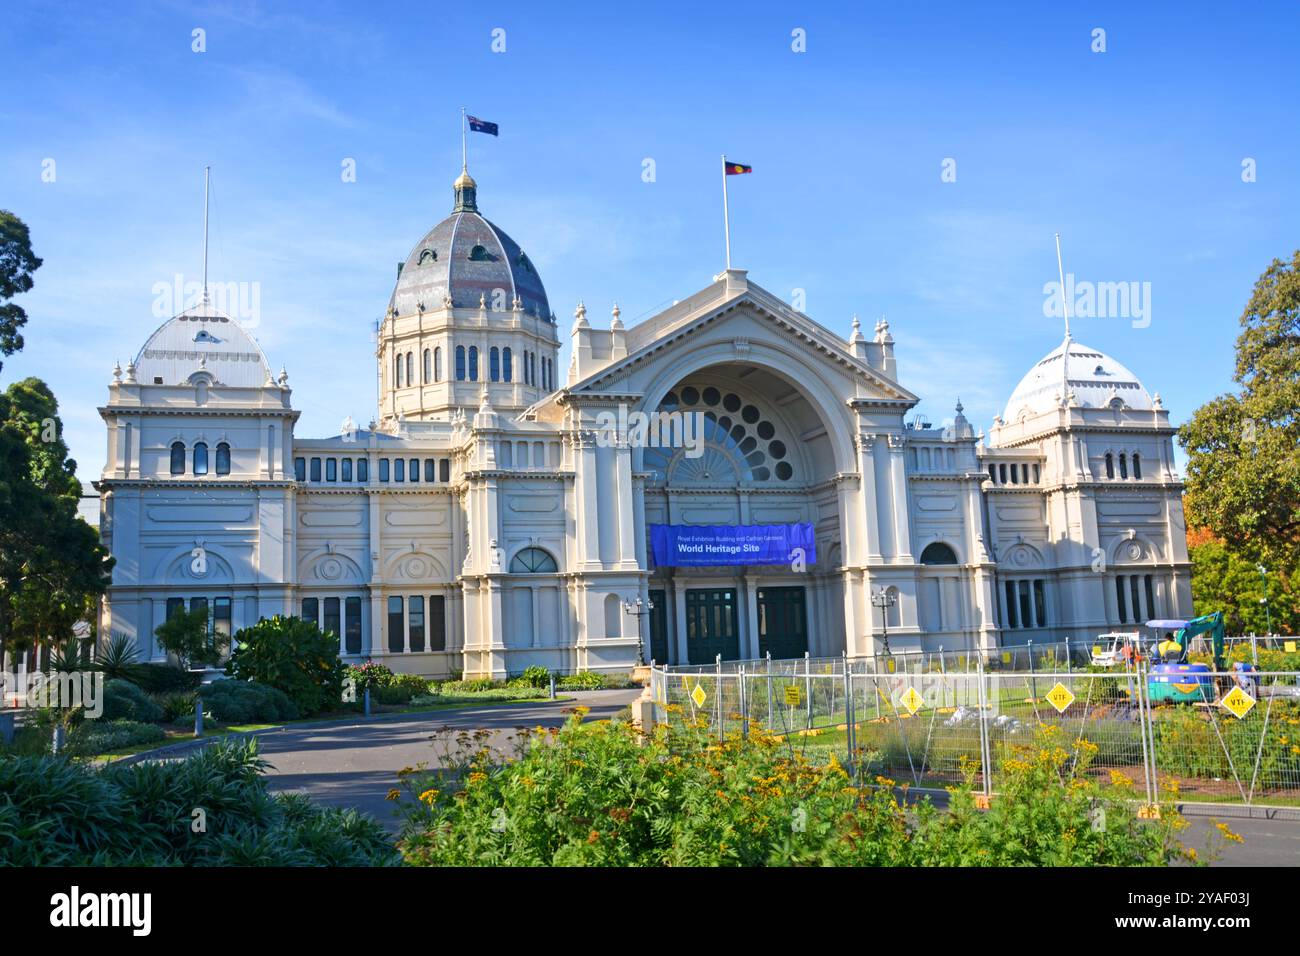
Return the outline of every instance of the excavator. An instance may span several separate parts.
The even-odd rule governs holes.
[[[1223,612],[1216,612],[1188,620],[1153,620],[1146,623],[1147,628],[1166,632],[1166,637],[1157,644],[1155,657],[1162,662],[1151,665],[1147,683],[1149,698],[1154,703],[1211,703],[1218,699],[1214,676],[1223,674],[1228,668],[1225,652],[1225,634]],[[1210,634],[1213,656],[1213,666],[1187,662],[1191,639],[1204,634]],[[1233,665],[1235,684],[1252,683],[1254,679],[1247,675],[1253,665],[1238,663]]]

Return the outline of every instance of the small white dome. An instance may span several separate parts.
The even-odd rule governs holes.
[[[271,371],[264,354],[252,336],[235,321],[210,305],[197,305],[168,320],[151,335],[135,359],[136,381],[146,385],[176,385],[185,383],[194,372],[204,369],[218,384],[239,387],[262,387],[271,379]]]
[[[1151,396],[1133,373],[1126,367],[1108,355],[1067,338],[1064,342],[1032,367],[1014,390],[1005,408],[1003,420],[1010,424],[1025,415],[1036,415],[1057,407],[1065,379],[1067,401],[1072,394],[1077,405],[1087,408],[1123,407],[1140,410],[1151,410],[1154,406]],[[1064,374],[1062,368],[1063,360],[1067,364]]]

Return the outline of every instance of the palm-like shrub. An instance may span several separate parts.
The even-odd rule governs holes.
[[[114,636],[106,643],[99,648],[94,667],[104,675],[106,680],[121,679],[136,682],[142,668],[138,646],[132,639],[125,635],[120,634]]]

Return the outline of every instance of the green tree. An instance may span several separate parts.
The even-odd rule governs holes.
[[[305,715],[338,709],[341,705],[345,668],[338,655],[338,636],[332,632],[322,632],[315,622],[278,615],[237,632],[228,670],[236,677],[275,687],[287,694]]]
[[[32,251],[28,226],[8,210],[0,210],[0,355],[9,356],[23,347],[23,339],[19,331],[27,320],[26,312],[11,300],[16,295],[30,291],[33,285],[32,273],[43,263]]]
[[[1227,543],[1234,554],[1282,567],[1295,567],[1300,546],[1300,254],[1298,250],[1289,262],[1275,260],[1259,279],[1240,319],[1234,378],[1240,391],[1219,396],[1197,410],[1179,432],[1179,441],[1188,454],[1186,508],[1190,527],[1203,527]]]
[[[92,614],[95,600],[107,587],[112,561],[99,542],[97,532],[76,514],[82,489],[63,437],[57,402],[46,383],[30,378],[12,384],[0,397],[0,645],[17,652],[70,638],[74,623]]]
[[[154,630],[161,647],[178,657],[184,667],[217,665],[230,641],[226,635],[210,632],[207,607],[197,607],[188,611],[182,609],[174,613]]]
[[[1224,611],[1226,631],[1232,635],[1268,633],[1270,620],[1273,633],[1294,634],[1300,631],[1300,567],[1267,567],[1267,575],[1261,575],[1256,562],[1232,549],[1223,541],[1207,534],[1189,535],[1189,553],[1192,563],[1192,585],[1193,603],[1196,613],[1202,614],[1220,610]],[[1262,598],[1268,598],[1267,610]]]

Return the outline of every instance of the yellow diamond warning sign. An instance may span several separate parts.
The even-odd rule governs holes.
[[[1239,687],[1234,687],[1220,702],[1222,706],[1240,720],[1255,706],[1255,700]]]
[[[784,700],[787,706],[798,706],[801,702],[801,693],[799,685],[791,684],[784,687]]]
[[[707,700],[707,695],[704,691],[701,685],[697,683],[691,695],[691,699],[693,700],[697,707],[703,707]]]
[[[914,714],[920,709],[924,702],[923,698],[914,687],[909,686],[899,698],[898,702],[904,706],[910,714]]]
[[[1046,700],[1059,712],[1064,712],[1076,698],[1074,694],[1067,687],[1058,681],[1046,695]]]

